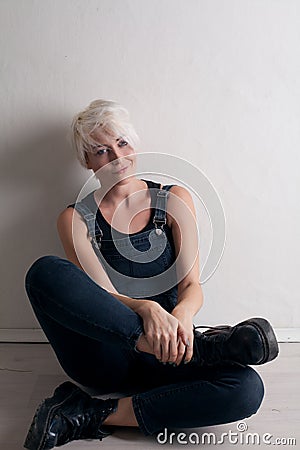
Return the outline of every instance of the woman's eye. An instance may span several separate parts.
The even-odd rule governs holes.
[[[95,153],[98,155],[102,155],[108,152],[111,149],[108,147],[104,147],[100,148],[95,146],[94,149]],[[124,147],[128,145],[128,142],[123,139],[119,141],[118,144],[119,147]]]
[[[108,149],[106,148],[102,148],[104,149],[99,149],[97,152],[98,155],[101,155],[107,152]]]

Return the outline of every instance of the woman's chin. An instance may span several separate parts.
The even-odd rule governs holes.
[[[102,171],[102,173],[97,177],[102,185],[104,184],[113,187],[114,185],[122,182],[127,183],[131,178],[135,176],[135,167],[131,165],[130,165],[125,169],[127,170],[122,170],[118,172],[114,172],[108,171],[106,172]]]

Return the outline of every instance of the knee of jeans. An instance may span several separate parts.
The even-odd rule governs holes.
[[[239,403],[239,409],[242,415],[243,416],[239,418],[249,417],[257,412],[262,402],[264,395],[264,387],[263,382],[259,374],[252,368],[247,366],[244,369],[242,376],[240,380],[240,388],[237,396],[237,400]]]
[[[52,272],[52,269],[50,272],[48,268],[53,267],[53,264],[58,264],[56,263],[62,259],[58,256],[50,255],[46,255],[39,258],[31,265],[26,274],[25,279],[25,287],[34,286],[38,286],[43,279],[46,274]]]

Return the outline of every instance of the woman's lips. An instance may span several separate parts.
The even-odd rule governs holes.
[[[115,174],[121,174],[125,172],[128,168],[130,166],[127,166],[123,168],[116,172],[113,173]]]

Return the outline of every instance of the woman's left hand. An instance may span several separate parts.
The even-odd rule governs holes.
[[[178,335],[178,356],[176,362],[175,360],[176,365],[179,365],[185,352],[184,361],[186,363],[190,362],[193,355],[193,341],[194,337],[193,330],[193,316],[185,311],[180,310],[180,309],[175,307],[171,314],[178,319],[182,326],[188,339],[184,340],[182,336]],[[185,345],[184,341],[190,345]]]

